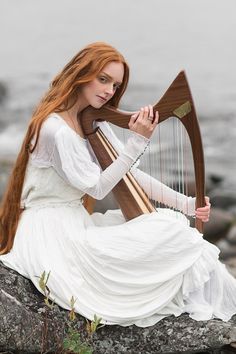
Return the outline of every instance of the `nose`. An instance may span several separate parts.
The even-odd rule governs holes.
[[[110,83],[106,85],[106,89],[105,92],[110,95],[111,95],[115,92],[114,91],[113,83]]]

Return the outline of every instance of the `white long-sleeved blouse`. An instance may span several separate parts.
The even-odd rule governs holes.
[[[149,139],[136,133],[132,133],[126,144],[122,144],[111,129],[108,123],[104,122],[97,123],[115,148],[119,155],[118,157],[109,167],[102,171],[88,141],[79,136],[74,130],[70,128],[60,115],[53,112],[43,124],[41,129],[38,143],[30,158],[30,163],[34,166],[40,168],[53,168],[64,181],[74,188],[99,200],[104,198],[130,169],[132,173],[150,198],[163,202],[164,195],[164,203],[170,207],[173,207],[189,215],[194,215],[195,209],[195,198],[185,196],[173,190],[165,185],[137,168],[136,163],[145,150],[149,143]]]

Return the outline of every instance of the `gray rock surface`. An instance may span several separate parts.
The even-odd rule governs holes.
[[[7,95],[7,91],[8,91],[6,83],[0,81],[0,106],[6,99]]]
[[[10,162],[4,159],[0,159],[0,201],[3,196],[6,189],[7,185],[8,178],[13,167],[13,163]]]
[[[235,220],[235,224],[233,224],[226,238],[230,245],[231,244],[232,246],[236,246],[236,222]]]
[[[222,262],[223,263],[225,264],[229,272],[236,278],[236,257],[234,256],[235,257],[230,257],[226,259],[223,259]]]
[[[217,207],[225,210],[229,209],[232,205],[236,205],[236,194],[235,190],[230,189],[218,188],[216,189],[210,193],[210,197],[212,206],[216,206]]]
[[[141,328],[134,326],[125,327],[115,326],[106,326],[98,330],[91,337],[86,330],[86,320],[79,315],[73,325],[81,334],[82,341],[86,340],[93,349],[93,354],[117,354],[121,353],[132,354],[177,353],[210,352],[236,340],[236,316],[226,323],[219,320],[201,321],[194,321],[184,314],[177,318],[173,316],[164,319],[154,326],[146,328]],[[60,346],[68,328],[68,311],[62,310],[56,305],[51,309],[45,306],[43,297],[28,280],[12,270],[7,268],[0,261],[0,352],[31,353],[59,352]]]
[[[231,228],[234,222],[234,218],[233,214],[229,211],[225,211],[221,209],[214,207],[211,208],[211,213],[209,222],[205,223],[204,226],[204,238],[211,242],[215,242],[220,239],[225,237]]]

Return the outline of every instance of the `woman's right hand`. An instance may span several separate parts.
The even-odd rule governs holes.
[[[154,131],[158,123],[159,116],[158,111],[156,111],[154,116],[153,107],[150,105],[143,107],[139,111],[132,115],[128,125],[129,125],[129,129],[149,139]]]

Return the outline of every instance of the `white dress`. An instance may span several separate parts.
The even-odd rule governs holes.
[[[98,213],[88,214],[81,201],[82,196],[86,193],[98,199],[102,199],[132,166],[133,173],[148,194],[151,183],[155,199],[160,198],[160,188],[169,206],[177,199],[179,209],[190,214],[194,214],[194,199],[186,197],[171,190],[155,180],[151,179],[137,168],[135,162],[143,152],[149,141],[140,135],[133,133],[124,148],[106,123],[99,124],[119,152],[119,158],[102,173],[87,141],[79,136],[56,114],[51,114],[43,125],[38,145],[29,161],[22,196],[22,205],[25,209],[22,214],[16,233],[13,247],[9,253],[0,257],[3,263],[31,280],[40,292],[39,277],[43,272],[50,273],[48,284],[51,299],[64,308],[69,309],[72,295],[76,300],[74,310],[90,320],[94,319],[94,314],[102,318],[102,323],[126,326],[133,324],[143,327],[153,325],[164,317],[173,314],[177,316],[187,311],[194,320],[207,320],[215,317],[227,321],[236,313],[236,281],[228,272],[218,259],[219,251],[217,247],[204,240],[199,232],[186,224],[184,217],[177,219],[169,208],[138,217],[126,223],[120,210],[109,211],[104,214]]]

